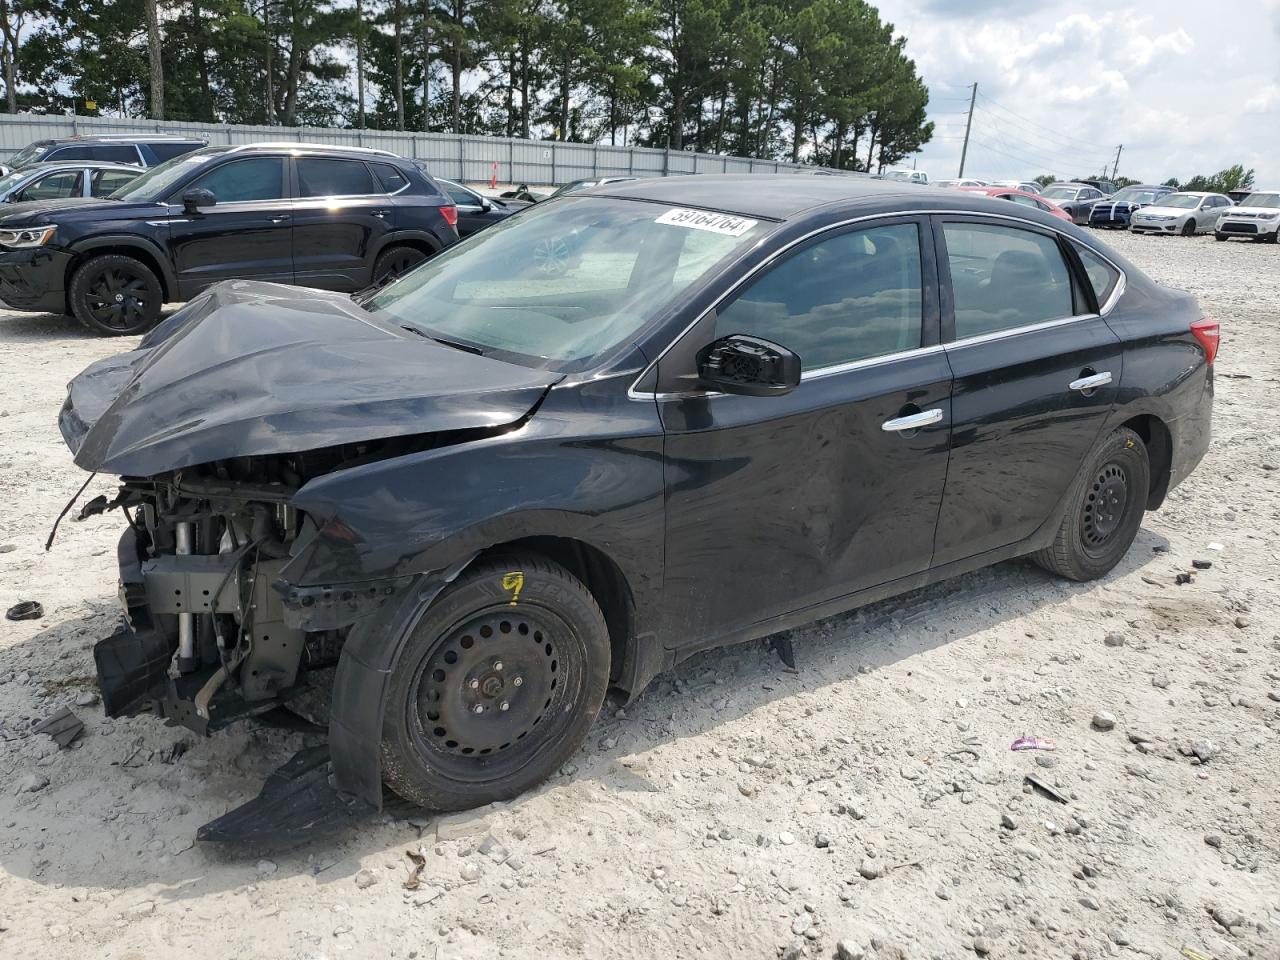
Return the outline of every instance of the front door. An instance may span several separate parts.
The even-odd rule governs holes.
[[[293,283],[290,205],[285,158],[261,156],[235,159],[220,164],[170,197],[169,234],[179,287],[179,299],[188,299],[211,284],[226,279],[254,279]],[[211,206],[202,206],[196,214],[184,213],[180,194],[197,188],[210,191],[217,201]]]
[[[293,253],[296,282],[306,286],[343,291],[355,291],[371,284],[374,255],[383,236],[394,228],[394,206],[363,161],[356,159],[305,157],[295,158],[299,196],[293,205]]]
[[[938,341],[939,319],[929,222],[924,218],[899,218],[853,228],[837,228],[799,246],[762,273],[690,332],[701,344],[735,332],[762,337],[794,350],[802,359],[803,381],[788,396],[761,398],[698,392],[665,396],[664,384],[679,379],[690,352],[680,343],[659,362],[659,406],[664,426],[667,514],[664,636],[670,645],[709,645],[721,637],[814,605],[922,571],[929,565],[937,515],[947,470],[951,375]]]
[[[1113,405],[1121,376],[1121,343],[1097,312],[1097,295],[1076,273],[1075,256],[1052,231],[1027,224],[940,216],[934,228],[940,238],[946,351],[955,377],[950,465],[939,519],[934,564],[939,565],[1014,544],[1032,535],[1047,521],[1073,481]]]

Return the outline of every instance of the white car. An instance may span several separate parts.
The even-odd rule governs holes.
[[[1254,191],[1218,219],[1215,229],[1215,238],[1222,242],[1233,236],[1244,237],[1255,240],[1264,239],[1270,242],[1280,242],[1280,190]]]
[[[989,185],[996,186],[1010,187],[1038,195],[1042,194],[1042,188],[1037,182],[1033,181],[1009,180],[998,180],[993,182]]]
[[[1213,231],[1221,215],[1234,204],[1230,198],[1222,194],[1199,192],[1177,192],[1158,200],[1151,205],[1134,210],[1131,216],[1130,229],[1136,233],[1177,234],[1184,236]]]
[[[935,186],[947,188],[976,187],[988,186],[987,181],[973,178],[965,178],[963,179],[948,179],[933,181]]]
[[[928,175],[925,171],[900,168],[888,169],[883,175],[883,179],[921,184],[929,184],[930,182]]]

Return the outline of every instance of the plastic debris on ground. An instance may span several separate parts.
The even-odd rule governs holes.
[[[1037,750],[1053,751],[1057,749],[1057,745],[1055,741],[1050,739],[1024,735],[1016,740],[1011,744],[1010,749],[1014,751]]]
[[[84,725],[69,708],[64,707],[44,720],[34,725],[33,732],[48,734],[61,748],[66,749],[83,733]]]

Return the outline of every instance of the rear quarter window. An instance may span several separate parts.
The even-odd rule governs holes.
[[[408,183],[407,176],[390,163],[373,162],[368,164],[383,192],[390,194],[395,193],[404,188]]]

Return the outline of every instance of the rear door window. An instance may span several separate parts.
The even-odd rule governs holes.
[[[213,193],[218,204],[241,202],[285,199],[284,160],[277,157],[254,157],[225,163],[199,178],[185,189],[207,189]]]
[[[732,303],[717,312],[715,337],[741,333],[773,341],[799,354],[804,372],[900,352],[921,346],[923,319],[922,280],[919,227],[914,223],[899,223],[847,232],[806,245],[751,283]]]
[[[137,178],[140,173],[114,170],[99,170],[94,173],[92,185],[92,196],[106,196]]]
[[[954,310],[955,338],[961,340],[1072,316],[1074,312],[1071,274],[1054,238],[1026,229],[980,223],[952,222],[943,224]]]
[[[355,196],[375,194],[372,178],[364,162],[356,160],[333,159],[302,157],[296,160],[299,183],[299,196],[304,197]]]
[[[145,145],[145,149],[150,151],[156,158],[158,164],[173,158],[191,152],[202,145],[197,142],[150,142]]]
[[[140,164],[141,162],[137,148],[131,144],[98,144],[93,147],[92,154],[92,159],[105,162]]]

